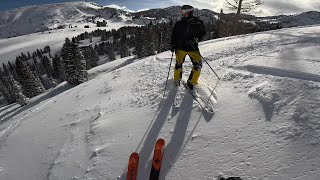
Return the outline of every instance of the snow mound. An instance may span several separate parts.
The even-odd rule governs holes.
[[[242,79],[240,80],[251,78],[254,76],[253,73],[242,71],[230,70],[223,76],[223,80],[229,81],[234,80],[238,80]]]
[[[254,87],[250,90],[249,89],[248,95],[249,97],[254,98],[258,100],[264,105],[269,106],[273,106],[275,102],[280,100],[280,96],[272,87],[272,85],[267,82],[263,82],[263,83],[258,85]]]
[[[309,142],[313,144],[320,142],[317,140],[320,136],[320,114],[318,113],[320,109],[320,86],[314,82],[308,81],[296,81],[288,79],[281,79],[276,83],[272,83],[265,81],[251,88],[248,92],[248,96],[258,100],[262,104],[267,120],[271,120],[272,116],[275,114],[279,116],[287,116],[285,124],[281,124],[274,127],[271,131],[273,133],[281,136],[285,139],[308,138]]]

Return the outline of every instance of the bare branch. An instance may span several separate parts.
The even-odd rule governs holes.
[[[263,4],[263,1],[261,0],[231,0],[225,0],[227,8],[230,10],[237,10],[237,13],[239,16],[240,12],[251,12],[257,9],[258,7],[259,6]]]

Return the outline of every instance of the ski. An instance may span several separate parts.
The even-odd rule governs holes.
[[[191,94],[193,98],[197,103],[202,110],[212,113],[216,113],[215,112],[209,105],[207,105],[205,100],[199,96],[200,95],[196,92],[195,88],[193,91],[188,88],[187,83],[183,80],[181,80],[181,82],[183,85],[189,92]]]
[[[126,180],[136,180],[137,178],[138,169],[139,159],[139,154],[135,152],[131,154],[129,159],[128,166],[128,171]]]
[[[162,139],[158,139],[155,145],[154,150],[154,155],[153,155],[151,171],[149,180],[158,180],[159,178],[160,171],[161,167],[162,159],[165,145],[165,141]]]
[[[173,105],[175,108],[180,108],[180,106],[182,99],[183,95],[181,91],[180,92],[179,87],[176,87],[178,91],[175,96],[174,98]]]

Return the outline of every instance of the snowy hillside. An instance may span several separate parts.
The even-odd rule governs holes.
[[[16,36],[45,31],[51,30],[59,27],[60,26],[65,26],[67,29],[71,24],[74,28],[76,26],[80,27],[85,25],[94,26],[96,21],[101,20],[120,21],[118,16],[124,13],[123,11],[111,8],[105,7],[104,8],[92,3],[84,2],[70,2],[44,5],[30,6],[0,12],[0,22],[1,24],[0,28],[1,32],[0,37],[3,38]]]
[[[95,27],[85,28],[81,26],[77,28],[60,29],[42,33],[35,33],[16,37],[5,39],[0,39],[0,63],[10,61],[14,61],[17,56],[21,54],[21,52],[25,53],[28,52],[32,52],[38,49],[43,49],[47,45],[49,45],[51,49],[53,54],[60,50],[67,37],[70,38],[77,36],[85,31],[89,32],[93,31],[97,29],[104,29],[108,31],[114,29],[118,29],[124,26],[130,26],[122,22],[112,22],[106,27],[100,28],[102,27]],[[96,41],[100,41],[101,38],[92,38]],[[131,24],[132,26],[136,26],[138,24]]]
[[[82,2],[70,2],[68,3],[63,3],[35,6],[30,6],[12,10],[0,12],[0,63],[10,61],[14,61],[16,57],[22,53],[31,52],[35,51],[37,49],[43,49],[46,45],[50,46],[53,52],[52,54],[61,49],[62,45],[67,37],[70,38],[77,36],[85,31],[90,32],[98,29],[107,30],[118,29],[124,26],[137,26],[138,24],[132,22],[128,24],[124,16],[120,21],[118,16],[123,11],[110,8],[103,8],[92,3]],[[107,18],[107,27],[97,27],[94,21],[102,21]],[[3,39],[4,37],[20,35],[22,34],[28,34],[21,36]],[[65,29],[57,29],[57,27],[64,25]],[[89,28],[84,28],[85,25],[89,25]],[[70,24],[73,28],[68,28]],[[37,33],[33,33],[33,32],[41,31]],[[47,31],[48,28],[52,30]]]
[[[34,179],[124,179],[129,155],[134,151],[140,152],[139,179],[146,179],[150,171],[150,159],[153,153],[152,149],[157,138],[165,138],[166,146],[160,179],[215,179],[222,175],[227,176],[239,176],[245,179],[317,180],[320,176],[320,59],[320,26],[305,27],[286,29],[219,39],[201,43],[200,49],[203,55],[222,78],[216,89],[217,103],[214,107],[216,113],[212,114],[200,110],[197,104],[183,87],[179,88],[178,95],[181,99],[180,109],[172,106],[175,90],[170,79],[167,95],[163,97],[163,91],[171,54],[167,52],[139,60],[128,58],[102,65],[90,70],[91,80],[75,87],[62,84],[48,92],[33,99],[28,106],[21,108],[14,104],[0,109],[0,179],[13,179],[17,180]],[[205,63],[200,81],[212,87],[218,81]],[[186,59],[184,69],[186,78],[190,70],[190,60]]]
[[[293,27],[300,26],[311,25],[320,24],[320,12],[314,11],[308,11],[310,12],[298,13],[300,14],[291,15],[285,16],[287,15],[276,16],[268,17],[258,18],[258,21],[262,19],[270,22],[277,22],[281,23],[282,27]]]

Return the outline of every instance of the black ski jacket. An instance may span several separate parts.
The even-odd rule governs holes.
[[[192,16],[189,17],[183,18],[180,21],[176,22],[176,23],[173,29],[171,37],[171,46],[173,46],[175,50],[176,49],[180,49],[186,51],[199,51],[198,44],[199,43],[195,43],[192,45],[188,42],[194,38],[198,38],[200,42],[206,34],[206,30],[202,22],[199,18]]]

